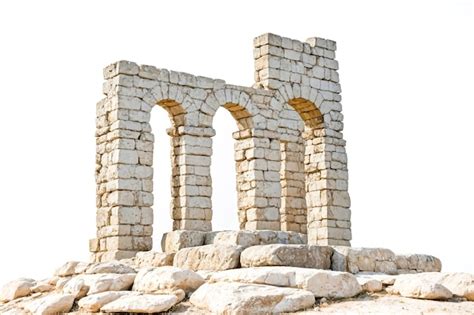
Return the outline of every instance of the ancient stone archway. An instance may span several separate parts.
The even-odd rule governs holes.
[[[256,83],[253,88],[230,85],[223,81],[122,61],[113,64],[105,68],[104,98],[97,107],[97,237],[89,242],[95,261],[131,257],[138,251],[151,250],[153,190],[153,138],[149,121],[151,107],[158,105],[168,111],[173,126],[167,131],[171,138],[172,180],[172,198],[171,215],[173,222],[173,230],[210,231],[212,214],[212,181],[210,171],[212,154],[213,118],[219,107],[223,107],[230,112],[236,121],[238,129],[234,134],[239,220],[240,228],[248,230],[282,230],[308,233],[308,243],[315,244],[348,245],[350,238],[350,203],[347,191],[347,171],[345,145],[342,135],[342,119],[334,41],[312,38],[305,43],[270,34],[265,34],[256,38],[254,44]]]

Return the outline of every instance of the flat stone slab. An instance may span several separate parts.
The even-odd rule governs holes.
[[[194,291],[206,281],[198,274],[188,269],[183,269],[171,266],[165,266],[163,267],[141,269],[137,275],[133,287],[132,291],[139,291],[145,293],[162,293],[167,291],[172,292],[178,290],[182,290],[186,293]]]
[[[180,268],[189,269],[196,271],[199,270],[224,270],[236,268],[240,267],[240,255],[243,247],[230,245],[219,245],[211,244],[213,245],[208,245],[186,248],[179,250],[175,255],[173,265]]]
[[[362,289],[355,276],[350,273],[316,269],[293,267],[250,267],[216,272],[211,275],[208,281],[209,283],[224,282],[235,282],[259,284],[269,285],[283,287],[289,287],[303,289],[312,292],[315,297],[338,298],[347,298],[352,297],[360,293]]]
[[[338,271],[345,271],[353,273],[353,274],[361,272],[378,272],[388,274],[398,274],[397,267],[395,261],[395,255],[391,250],[382,248],[354,248],[343,246],[334,246],[334,253],[332,257],[332,262],[331,269]]]
[[[314,295],[308,291],[299,289],[278,287],[265,285],[237,283],[233,282],[230,283],[220,282],[211,284],[207,283],[203,285],[191,295],[190,302],[194,305],[209,312],[216,314],[261,314],[291,312],[302,310],[311,307],[315,302]]]
[[[246,267],[273,266],[285,266],[300,267],[322,269],[330,269],[331,265],[331,256],[333,251],[331,247],[327,246],[306,245],[284,244],[270,244],[268,245],[259,245],[250,247],[244,250],[241,255],[241,266]]]
[[[163,312],[168,310],[181,301],[174,295],[162,295],[142,294],[138,295],[133,293],[126,294],[105,305],[101,307],[101,312],[111,312],[109,313],[117,312],[124,313],[122,312],[135,313],[156,313]]]

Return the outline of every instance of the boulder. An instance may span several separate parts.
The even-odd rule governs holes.
[[[7,283],[0,289],[0,302],[8,302],[15,299],[26,296],[30,295],[32,291],[31,289],[35,284],[35,280],[26,278],[19,278],[21,279],[14,280]]]
[[[218,245],[212,244],[202,246],[186,248],[179,250],[174,257],[173,265],[180,268],[190,269],[195,271],[200,270],[224,270],[236,268],[240,266],[240,254],[243,247],[231,245]]]
[[[168,310],[180,301],[178,299],[175,295],[159,295],[143,294],[137,295],[133,293],[129,293],[120,297],[109,303],[108,303],[101,307],[101,312],[107,312],[114,313],[112,312],[144,313],[155,313],[164,312]]]
[[[293,312],[311,307],[315,302],[314,296],[311,292],[299,289],[275,287],[266,285],[237,283],[233,282],[230,283],[220,282],[211,284],[207,283],[203,285],[192,294],[189,301],[194,305],[208,312],[216,314],[259,314],[272,313]]]
[[[398,294],[404,297],[433,300],[445,300],[452,297],[452,292],[443,285],[438,282],[440,275],[428,273],[422,273],[418,274],[410,274],[400,275],[397,277],[393,286],[387,288],[387,292],[394,294]]]
[[[204,243],[206,232],[197,231],[189,230],[176,230],[166,233],[164,233],[162,239],[161,244],[163,252],[176,252],[183,248],[185,248],[204,245]]]
[[[441,273],[437,282],[444,286],[448,289],[455,295],[465,298],[470,301],[474,301],[474,275],[466,273]]]
[[[54,293],[40,298],[24,304],[24,308],[28,310],[32,313],[36,315],[58,314],[62,314],[66,313],[70,311],[72,307],[74,302],[75,296],[71,294],[62,294]]]
[[[137,252],[135,259],[135,265],[138,267],[155,267],[168,266],[172,266],[173,264],[174,253],[165,253],[150,251],[146,252]]]
[[[130,294],[130,291],[106,291],[108,292],[103,292],[87,296],[79,300],[78,304],[81,310],[89,312],[98,312],[104,305],[109,303],[115,300],[124,295]]]
[[[315,297],[338,298],[345,298],[352,297],[360,293],[362,289],[355,276],[349,273],[315,269],[294,267],[252,267],[222,271],[214,273],[209,279],[208,283],[225,282],[236,282],[268,285],[284,287],[290,287],[302,289],[312,292]]]
[[[377,272],[389,274],[397,274],[397,266],[395,262],[395,255],[391,250],[382,248],[353,248],[345,246],[334,246],[334,254],[332,255],[331,270],[344,271],[353,273],[366,272]]]
[[[86,274],[98,274],[102,273],[123,274],[127,274],[136,273],[136,270],[124,263],[117,261],[109,261],[107,262],[102,262],[91,264],[85,271]]]
[[[271,266],[286,266],[312,268],[323,269],[329,269],[331,265],[331,260],[332,248],[327,246],[284,244],[271,244],[269,245],[261,245],[249,247],[242,252],[241,257],[241,266],[246,267]]]
[[[137,275],[133,287],[133,291],[137,291],[145,293],[158,293],[166,292],[166,290],[173,292],[180,289],[187,293],[195,290],[205,282],[203,278],[198,274],[190,270],[177,268],[172,266],[164,266],[164,267],[141,269]]]
[[[73,294],[76,298],[80,298],[84,296],[107,291],[118,291],[129,290],[132,286],[134,282],[136,274],[85,274],[74,277],[65,284],[62,290],[64,293]]]
[[[415,254],[411,254],[409,255],[396,255],[395,260],[396,265],[399,273],[424,272],[440,272],[442,267],[441,260],[431,255]]]

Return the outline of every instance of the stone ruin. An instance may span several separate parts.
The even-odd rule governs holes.
[[[265,33],[254,40],[255,84],[252,88],[230,85],[222,81],[121,61],[105,68],[104,99],[97,104],[97,237],[90,241],[92,262],[71,261],[58,268],[52,277],[41,280],[22,278],[10,282],[0,288],[0,313],[8,315],[118,313],[228,314],[268,314],[304,311],[321,313],[382,314],[431,313],[474,314],[474,275],[465,273],[441,273],[441,261],[434,256],[422,254],[397,254],[386,248],[350,248],[351,232],[347,161],[342,133],[343,123],[335,41],[311,37],[306,43]],[[213,116],[221,106],[229,110],[236,121],[237,129],[234,133],[239,231],[212,231],[212,182],[209,169],[212,156]],[[151,110],[156,104],[168,111],[173,127],[169,129],[172,165],[171,216],[174,230],[163,234],[162,252],[152,251],[153,197],[153,134],[149,123]],[[441,303],[428,300],[449,301]]]
[[[96,168],[97,190],[97,237],[89,242],[95,262],[132,257],[138,252],[152,250],[153,196],[153,135],[150,123],[150,112],[154,106],[160,106],[168,112],[173,127],[166,131],[170,137],[172,166],[171,217],[174,231],[212,231],[212,181],[210,170],[212,157],[213,117],[220,106],[229,111],[235,120],[236,128],[234,134],[239,229],[249,231],[268,230],[307,234],[307,244],[350,246],[351,231],[347,160],[343,135],[343,119],[337,61],[335,57],[336,45],[335,41],[314,37],[303,42],[271,34],[264,34],[254,39],[255,83],[252,87],[229,85],[225,81],[121,61],[104,68],[103,98],[97,105],[97,145]],[[166,215],[160,214],[159,219],[163,220]]]

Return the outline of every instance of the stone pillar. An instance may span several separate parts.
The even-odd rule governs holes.
[[[306,145],[305,156],[306,190],[306,197],[308,209],[308,243],[322,245],[341,245],[350,246],[351,235],[350,210],[350,201],[347,180],[348,180],[347,161],[344,147],[345,141],[339,138],[333,137],[338,133],[332,133],[334,136],[329,136],[325,130],[313,130],[304,134]]]
[[[238,204],[240,228],[248,230],[261,230],[265,229],[274,230],[280,230],[280,217],[279,213],[280,201],[280,194],[279,171],[280,167],[279,156],[279,140],[263,137],[263,132],[255,129],[248,129],[236,132],[232,135],[236,141],[235,146],[235,155],[237,175]]]
[[[96,169],[97,191],[97,237],[90,241],[90,249],[93,253],[93,260],[98,261],[127,258],[134,256],[137,251],[146,251],[152,249],[152,231],[153,215],[151,207],[153,205],[152,182],[153,175],[152,164],[153,137],[149,123],[149,107],[143,105],[139,97],[124,92],[123,88],[115,83],[121,82],[129,76],[125,73],[109,77],[105,92],[106,98],[97,104],[97,129],[96,134],[97,148]],[[124,73],[128,69],[122,69]]]
[[[212,150],[212,138],[215,134],[215,129],[208,127],[186,127],[182,126],[175,129],[173,128],[168,130],[168,134],[172,137],[172,159],[173,163],[172,176],[172,197],[171,216],[173,220],[173,230],[187,230],[212,231],[212,203],[211,199],[212,191],[212,185],[210,169]]]
[[[307,216],[306,212],[305,187],[304,151],[304,144],[301,138],[296,142],[280,141],[281,161],[280,179],[282,188],[281,199],[281,229],[285,231],[292,231],[306,233],[307,229]]]

